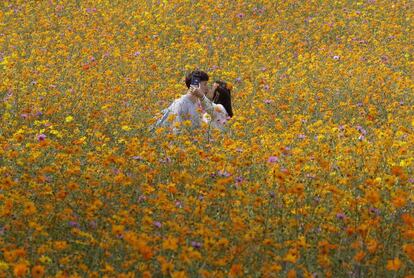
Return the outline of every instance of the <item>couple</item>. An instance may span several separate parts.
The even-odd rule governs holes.
[[[206,84],[209,79],[208,74],[203,71],[196,70],[187,75],[185,81],[188,91],[178,99],[177,99],[166,109],[162,111],[163,115],[155,124],[152,129],[159,127],[168,127],[175,134],[179,132],[180,125],[185,121],[189,120],[192,128],[199,128],[202,121],[208,123],[214,128],[224,130],[224,125],[233,115],[231,104],[231,96],[230,92],[231,88],[223,81],[215,81],[211,88]],[[199,110],[204,113],[201,117]]]

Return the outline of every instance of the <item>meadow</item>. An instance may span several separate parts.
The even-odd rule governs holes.
[[[408,277],[414,277],[414,84],[413,80],[414,64],[414,2],[407,0],[318,0],[301,1],[245,0],[145,0],[133,1],[111,0],[14,0],[0,2],[0,277]],[[147,129],[171,102],[186,91],[183,77],[197,67],[209,73],[211,82],[219,78],[231,84],[234,116],[227,124],[227,132],[209,131],[206,125],[192,133],[185,132],[176,137],[161,128],[152,133]]]

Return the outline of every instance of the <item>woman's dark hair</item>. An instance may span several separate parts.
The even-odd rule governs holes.
[[[208,81],[209,79],[209,77],[207,73],[203,71],[197,70],[194,71],[190,73],[186,76],[185,81],[187,88],[190,88],[191,80],[193,76],[199,77],[200,79],[200,81]]]
[[[217,104],[221,104],[226,110],[229,116],[232,117],[233,113],[231,103],[231,91],[227,85],[227,83],[223,81],[218,80],[214,82],[219,84],[219,85],[215,91],[214,90],[213,102]]]

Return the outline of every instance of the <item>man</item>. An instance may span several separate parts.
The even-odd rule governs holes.
[[[203,71],[197,70],[187,75],[185,79],[185,82],[188,89],[187,93],[177,99],[166,109],[162,111],[163,115],[152,128],[152,130],[157,127],[170,127],[175,134],[179,132],[179,127],[184,121],[189,120],[191,123],[191,128],[198,128],[201,124],[201,117],[198,111],[200,101],[202,107],[208,111],[206,112],[211,112],[212,107],[211,102],[205,95],[211,93],[208,85],[209,75]],[[197,78],[199,81],[199,87],[195,87],[191,85],[192,78]]]

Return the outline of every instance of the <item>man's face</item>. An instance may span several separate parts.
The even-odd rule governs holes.
[[[213,83],[213,84],[206,95],[210,100],[212,100],[214,95],[214,91],[218,88],[219,84],[217,83]]]
[[[200,90],[203,94],[207,94],[209,90],[207,83],[207,81],[201,81],[200,84]]]

